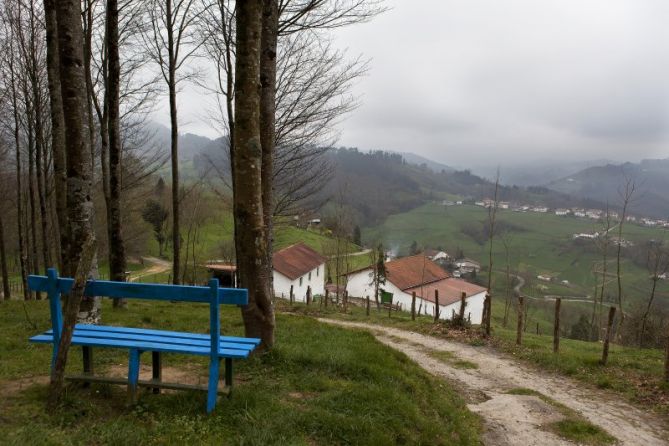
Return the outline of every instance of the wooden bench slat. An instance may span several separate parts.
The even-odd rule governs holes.
[[[125,333],[109,332],[89,330],[79,330],[75,329],[74,336],[82,336],[94,338],[126,340],[127,341],[137,341],[156,342],[179,345],[205,347],[209,348],[211,344],[209,340],[161,336],[157,335],[150,335],[134,333]],[[254,349],[256,345],[219,341],[219,348],[225,348],[230,349],[250,351]],[[46,332],[45,335],[52,335],[52,333]]]
[[[85,330],[106,332],[157,335],[169,337],[182,338],[210,341],[210,335],[206,334],[192,333],[153,329],[125,327],[97,325],[81,324],[77,324],[74,330]],[[260,339],[256,338],[251,338],[228,336],[220,336],[221,341],[256,345],[260,345]],[[51,329],[47,333],[51,334]]]
[[[208,389],[207,385],[172,383],[165,382],[154,380],[138,380],[137,384],[139,387],[160,388],[172,390],[205,391],[205,393]],[[101,383],[108,384],[127,385],[127,378],[119,377],[108,377],[88,375],[73,375],[64,377],[66,380],[76,382]],[[230,393],[230,387],[219,387],[217,390],[218,394],[225,395]]]
[[[159,351],[163,352],[202,355],[206,356],[210,354],[211,350],[209,346],[205,347],[201,347],[189,345],[182,345],[156,342],[136,341],[128,341],[113,339],[98,338],[74,335],[72,339],[72,344],[75,345],[97,347],[139,349],[143,351]],[[249,350],[240,350],[224,348],[219,348],[218,353],[218,357],[235,358],[247,358],[249,354]],[[53,335],[42,334],[30,338],[30,342],[41,343],[53,343]]]
[[[211,303],[211,291],[209,287],[198,286],[172,285],[145,283],[122,282],[99,280],[88,280],[85,290],[85,296],[99,296],[115,298],[137,298],[153,300],[170,300],[201,303]],[[244,305],[248,303],[248,293],[246,289],[228,288],[218,288],[218,299],[220,304]],[[32,275],[27,278],[30,289],[34,291],[48,291],[48,277]],[[73,278],[58,278],[58,291],[63,294],[68,294],[74,282]]]

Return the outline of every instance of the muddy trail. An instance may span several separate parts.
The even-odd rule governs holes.
[[[510,394],[515,389],[528,389],[541,394],[567,407],[616,438],[619,445],[669,445],[669,427],[663,419],[643,411],[624,401],[619,396],[607,391],[594,388],[566,377],[549,374],[522,364],[487,347],[477,347],[398,329],[369,324],[323,319],[318,319],[322,322],[371,331],[380,342],[404,353],[431,374],[444,378],[454,383],[466,400],[470,410],[479,414],[484,421],[484,442],[488,445],[568,445],[575,444],[560,437],[545,427],[550,424],[561,420],[564,416],[555,406],[534,395]],[[444,361],[439,359],[439,355],[447,355],[452,360]]]

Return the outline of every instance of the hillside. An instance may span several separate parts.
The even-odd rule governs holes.
[[[659,218],[666,218],[669,214],[669,197],[666,193],[669,188],[669,158],[659,160],[644,160],[639,163],[609,164],[603,166],[591,167],[550,183],[549,188],[581,199],[585,198],[610,203],[612,207],[619,207],[621,202],[620,193],[621,188],[624,187],[625,177],[632,179],[636,184],[638,190],[635,195],[631,209],[632,213]]]
[[[350,209],[353,221],[362,226],[380,224],[389,215],[408,211],[416,207],[435,200],[476,200],[493,196],[495,187],[494,183],[473,174],[469,171],[441,170],[436,172],[426,165],[411,164],[402,154],[381,151],[371,152],[363,152],[356,149],[341,148],[330,152],[330,162],[333,167],[333,179],[322,193],[323,201],[342,200]],[[500,200],[558,207],[582,206],[587,207],[604,207],[601,203],[588,199],[575,199],[567,195],[541,187],[500,186],[499,193]]]
[[[509,248],[509,265],[512,272],[526,278],[525,293],[538,297],[553,295],[590,299],[595,282],[593,268],[601,259],[600,253],[590,244],[575,243],[571,234],[596,230],[596,223],[575,218],[555,216],[551,214],[523,213],[499,211],[497,227],[504,230],[504,240]],[[452,254],[459,252],[480,262],[486,268],[488,261],[485,227],[488,212],[480,207],[463,205],[446,207],[438,204],[428,204],[410,211],[390,216],[383,224],[363,230],[363,242],[381,241],[387,247],[402,254],[408,253],[411,244],[415,240],[419,247],[441,248]],[[644,263],[633,260],[631,252],[625,251],[622,265],[625,290],[629,305],[647,299],[651,283]],[[640,248],[646,240],[663,238],[665,234],[661,229],[651,229],[635,225],[626,225],[624,237]],[[498,236],[493,249],[494,271],[505,271],[507,258],[502,238]],[[658,301],[669,308],[669,282],[661,281],[658,290],[662,294]],[[501,291],[505,291],[505,278],[500,274],[494,277]],[[545,284],[535,278],[539,275],[554,277],[554,281]],[[615,284],[611,283],[607,289],[613,299]],[[561,283],[562,279],[568,281],[567,285]],[[615,271],[612,263],[609,270]]]

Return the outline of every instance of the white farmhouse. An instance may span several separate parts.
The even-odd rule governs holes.
[[[327,259],[304,243],[298,243],[273,253],[273,282],[275,295],[289,299],[291,286],[292,286],[295,301],[302,302],[306,301],[307,288],[311,287],[312,295],[323,295],[325,291],[325,264]]]
[[[480,324],[482,320],[483,304],[487,289],[459,279],[451,278],[450,274],[422,254],[398,259],[386,263],[386,283],[381,286],[383,290],[393,294],[393,304],[399,305],[403,311],[411,311],[412,293],[416,293],[416,311],[420,310],[421,314],[434,315],[437,292],[439,299],[439,307],[440,319],[451,319],[454,313],[458,314],[460,310],[462,292],[465,293],[465,317],[469,319],[472,324]],[[373,270],[372,266],[347,274],[347,289],[350,296],[363,298],[367,296],[374,299]]]

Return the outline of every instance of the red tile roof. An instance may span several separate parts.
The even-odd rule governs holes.
[[[408,293],[416,292],[416,296],[434,303],[435,301],[435,289],[439,294],[439,302],[440,306],[449,305],[460,300],[462,292],[465,292],[467,298],[486,291],[486,288],[470,283],[460,279],[449,278],[421,286],[418,286],[403,290]]]
[[[323,256],[305,244],[300,242],[278,251],[273,254],[273,269],[292,280],[297,279],[327,261],[327,258]]]
[[[401,290],[405,290],[423,284],[427,284],[451,277],[448,273],[438,265],[423,255],[419,254],[394,260],[386,263],[386,278]]]

